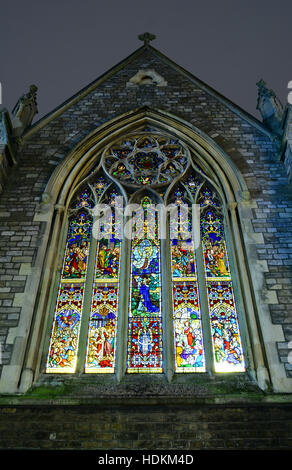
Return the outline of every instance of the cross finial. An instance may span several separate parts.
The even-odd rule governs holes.
[[[139,40],[144,41],[144,45],[148,45],[150,41],[152,41],[157,38],[156,37],[155,35],[148,32],[146,32],[144,33],[139,35],[138,38]]]

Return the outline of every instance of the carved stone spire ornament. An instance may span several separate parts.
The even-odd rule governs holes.
[[[14,130],[15,135],[19,136],[30,126],[32,121],[34,117],[38,112],[37,105],[37,86],[31,85],[28,93],[25,94],[20,97],[12,112],[12,123]]]
[[[262,116],[263,122],[270,130],[277,133],[281,133],[281,125],[283,114],[283,107],[281,103],[273,90],[267,88],[265,81],[261,79],[256,85],[258,86],[258,91],[257,108],[260,112]]]
[[[144,45],[147,45],[152,41],[156,39],[156,37],[155,35],[148,32],[146,32],[144,33],[139,35],[138,38],[139,40],[144,41]]]

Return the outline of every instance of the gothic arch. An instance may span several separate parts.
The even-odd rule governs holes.
[[[64,204],[72,188],[72,181],[80,181],[89,170],[92,163],[92,157],[102,149],[109,145],[120,136],[125,135],[130,131],[146,123],[153,126],[172,133],[183,140],[196,154],[199,160],[221,184],[224,191],[227,202],[233,202],[242,196],[248,198],[248,189],[240,172],[230,158],[209,136],[199,129],[178,117],[164,111],[147,108],[140,108],[134,111],[121,115],[102,125],[92,132],[75,147],[55,169],[47,185],[43,195],[43,203],[47,206],[54,204]]]
[[[72,150],[54,171],[46,187],[36,219],[47,222],[46,232],[41,250],[46,268],[41,267],[42,271],[38,292],[39,292],[37,306],[35,311],[27,349],[24,360],[22,377],[20,390],[25,391],[38,376],[41,359],[40,351],[44,340],[44,326],[47,315],[45,306],[47,300],[52,294],[52,275],[57,269],[55,254],[65,242],[59,238],[59,233],[63,233],[66,225],[66,212],[73,195],[86,179],[86,175],[93,169],[95,156],[103,149],[107,148],[114,141],[143,125],[149,125],[176,136],[184,142],[196,157],[207,178],[216,188],[225,204],[226,212],[226,220],[233,249],[238,282],[243,301],[243,310],[247,327],[247,354],[249,358],[248,371],[264,390],[270,380],[256,310],[253,299],[254,295],[246,262],[246,256],[240,219],[240,211],[244,216],[245,202],[249,196],[246,184],[240,172],[229,157],[209,136],[185,121],[165,111],[141,108],[115,118],[96,129]],[[122,185],[115,181],[125,199],[126,195]],[[118,365],[118,376],[123,375],[121,361]],[[129,248],[125,248],[122,256],[126,256]],[[121,305],[125,305],[127,298],[121,299]],[[98,162],[98,168],[102,168],[102,162]]]

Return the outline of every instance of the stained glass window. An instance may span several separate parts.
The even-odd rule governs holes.
[[[238,303],[235,295],[225,230],[224,206],[206,171],[202,169],[186,145],[172,135],[163,135],[160,131],[145,129],[128,135],[107,147],[99,156],[101,165],[96,163],[73,197],[68,210],[68,228],[62,260],[62,267],[56,297],[48,352],[45,367],[46,373],[62,373],[115,374],[118,352],[124,351],[121,362],[127,374],[148,373],[165,373],[174,366],[174,374],[195,374],[209,372],[243,372],[246,368],[239,322]],[[123,214],[123,202],[127,200],[135,200],[137,205],[134,214],[131,240],[125,241],[124,230],[126,219]],[[170,199],[175,210],[170,217],[165,242],[161,236],[166,223],[156,205],[159,200],[165,209]],[[125,325],[127,336],[125,345],[119,344],[118,339],[123,337],[118,325]],[[128,298],[128,308],[121,308],[120,297]],[[200,207],[199,217],[194,218],[193,206]],[[194,229],[200,234],[200,245],[194,238]],[[125,257],[125,265],[121,265],[122,250]],[[171,354],[164,351],[165,344],[171,349]]]
[[[127,369],[129,373],[147,373],[162,372],[163,368],[162,333],[161,285],[160,258],[159,222],[157,212],[152,208],[151,199],[147,196],[142,199],[142,209],[137,213],[134,228],[135,233],[132,241],[131,260],[130,299],[129,315],[128,338],[128,350]]]

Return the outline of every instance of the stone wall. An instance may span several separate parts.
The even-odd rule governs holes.
[[[54,169],[76,145],[98,126],[123,113],[144,106],[167,111],[202,130],[227,153],[244,177],[251,197],[248,228],[252,233],[254,241],[252,251],[248,252],[250,264],[259,261],[262,279],[257,300],[262,323],[274,323],[276,335],[271,330],[264,342],[274,348],[276,341],[279,351],[279,359],[284,365],[286,377],[292,377],[292,366],[288,361],[289,342],[292,338],[292,288],[291,284],[292,268],[292,188],[288,180],[284,165],[279,158],[280,143],[269,135],[257,121],[247,115],[180,69],[175,67],[150,49],[144,48],[142,52],[129,60],[125,66],[121,66],[97,86],[90,87],[58,110],[52,119],[44,118],[23,137],[22,146],[17,156],[17,164],[11,172],[4,191],[0,196],[0,336],[2,347],[2,365],[11,365],[19,375],[37,293],[38,283],[41,271],[38,259],[46,222],[36,221],[35,216],[44,190]],[[141,69],[153,69],[167,82],[167,86],[145,85],[126,86],[129,81]],[[30,284],[31,275],[36,272],[34,286]],[[34,413],[28,408],[25,413]]]
[[[83,450],[111,449],[134,450],[146,449],[149,451],[160,450],[291,450],[292,406],[266,405],[244,406],[240,405],[220,406],[191,406],[131,406],[104,405],[101,409],[95,406],[27,405],[19,407],[3,405],[0,409],[0,449]]]

